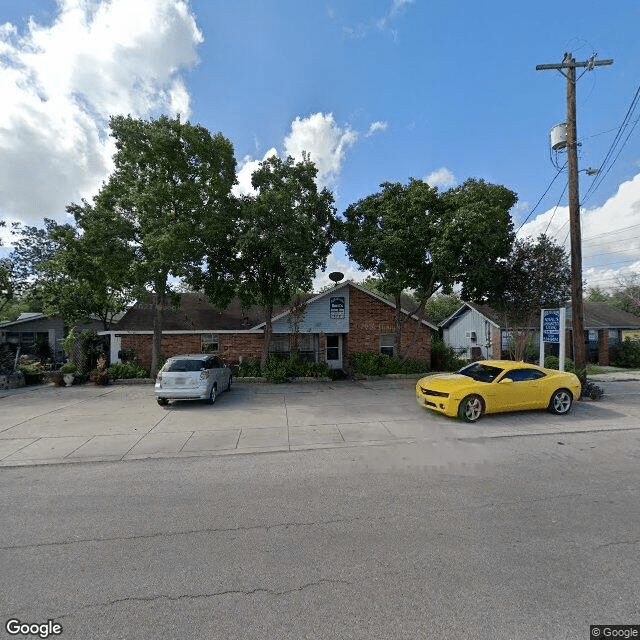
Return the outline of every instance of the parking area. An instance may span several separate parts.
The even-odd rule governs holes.
[[[414,396],[415,379],[395,379],[314,383],[266,384],[234,383],[231,393],[222,393],[213,406],[198,402],[179,402],[162,408],[156,404],[153,385],[86,385],[69,387],[42,386],[0,392],[0,466],[8,466],[164,457],[206,456],[322,448],[380,445],[399,442],[458,440],[605,430],[640,428],[640,380],[611,377],[597,382],[605,389],[605,398],[577,402],[569,415],[560,418],[541,410],[485,416],[477,423],[469,424],[426,411],[416,404]]]

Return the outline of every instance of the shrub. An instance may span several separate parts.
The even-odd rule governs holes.
[[[432,335],[431,346],[431,356],[433,369],[439,371],[456,371],[463,367],[467,362],[457,354],[453,348],[445,343],[438,335]]]
[[[136,362],[125,362],[123,363],[115,363],[110,366],[107,371],[110,378],[114,380],[121,379],[148,378],[148,372],[140,365]]]
[[[71,361],[67,361],[67,362],[63,364],[60,368],[60,372],[63,374],[72,373],[76,373],[76,369],[75,364]]]
[[[640,340],[627,337],[624,341],[612,349],[612,354],[611,361],[613,365],[624,368],[640,368]]]
[[[240,377],[260,377],[261,373],[260,362],[257,360],[244,360],[239,366],[237,376]]]
[[[559,357],[550,355],[545,357],[544,362],[544,367],[550,369],[559,369]],[[567,372],[573,373],[577,375],[577,371],[574,362],[568,358],[565,358],[564,370]]]
[[[22,372],[25,377],[26,384],[37,384],[42,382],[45,371],[41,363],[40,362],[24,358],[21,358],[18,365],[18,369]]]
[[[384,354],[372,352],[357,352],[351,355],[351,367],[356,374],[374,376],[396,374],[427,373],[430,369],[429,364],[425,361],[408,359],[404,360]]]

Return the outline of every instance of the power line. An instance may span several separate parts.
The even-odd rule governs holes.
[[[553,184],[557,178],[563,170],[566,165],[566,161],[565,164],[562,168],[561,167],[551,181],[547,188],[536,204],[533,208],[517,230],[516,233],[525,225],[536,210],[539,205],[551,188]]]

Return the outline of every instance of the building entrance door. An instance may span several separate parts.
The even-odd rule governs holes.
[[[342,369],[342,334],[330,334],[326,336],[326,354],[327,364],[333,369]]]

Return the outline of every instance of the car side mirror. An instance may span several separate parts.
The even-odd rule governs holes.
[[[500,380],[499,384],[504,384],[502,383],[511,384],[513,383],[513,380],[510,378],[502,378],[504,379]]]

